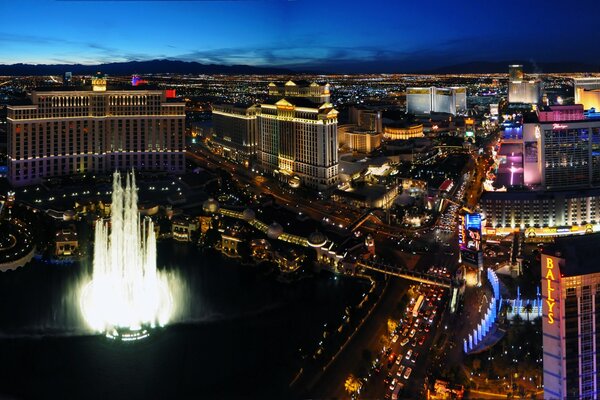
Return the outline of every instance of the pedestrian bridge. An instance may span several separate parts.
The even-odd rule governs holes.
[[[452,288],[452,279],[422,272],[412,271],[407,269],[369,261],[357,261],[357,266],[390,275],[414,281],[446,288]]]

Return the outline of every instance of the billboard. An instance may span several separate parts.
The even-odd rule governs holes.
[[[530,163],[537,163],[538,161],[538,143],[534,141],[530,142],[526,142],[524,143],[525,149],[525,156],[524,158],[525,162]]]
[[[459,236],[459,243],[463,262],[477,267],[481,267],[483,263],[482,246],[481,242],[482,232],[482,221],[481,214],[475,213],[469,213],[460,217]]]

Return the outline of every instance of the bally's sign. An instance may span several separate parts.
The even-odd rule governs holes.
[[[546,297],[544,301],[545,313],[547,316],[547,321],[550,325],[554,324],[558,316],[559,307],[558,304],[560,297],[560,290],[559,286],[560,278],[560,271],[557,258],[549,256],[544,256],[543,261],[543,276],[546,280],[543,284],[543,293]]]

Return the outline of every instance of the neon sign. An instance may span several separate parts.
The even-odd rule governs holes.
[[[553,128],[552,128],[553,130],[566,129],[568,128],[568,126],[563,124],[559,124],[555,123],[554,125],[553,123]]]
[[[546,260],[546,267],[547,271],[545,277],[547,281],[547,299],[545,300],[548,307],[548,324],[554,324],[554,309],[556,302],[552,292],[556,290],[552,286],[552,282],[556,281],[553,270],[555,266],[552,258],[548,257]]]

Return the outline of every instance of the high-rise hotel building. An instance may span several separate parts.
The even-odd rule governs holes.
[[[540,107],[534,114],[524,116],[524,125],[516,129],[507,129],[496,156],[495,190],[487,190],[482,196],[480,204],[486,217],[486,228],[483,233],[507,234],[517,229],[525,230],[526,236],[555,236],[600,231],[600,119],[586,119],[582,105]]]
[[[542,323],[543,331],[543,357],[544,399],[597,399],[600,392],[600,293],[600,233],[582,236],[556,239],[555,243],[546,247],[541,258],[543,309]]]
[[[290,181],[296,178],[304,185],[319,190],[324,190],[336,185],[338,178],[338,140],[337,119],[338,113],[329,102],[329,84],[321,85],[316,83],[289,81],[283,85],[269,84],[269,93],[272,100],[260,105],[260,111],[257,117],[260,136],[259,143],[258,159],[263,170],[280,176],[282,180]]]
[[[141,86],[124,90],[107,88],[105,78],[96,75],[90,88],[65,87],[61,88],[39,89],[30,94],[28,104],[8,105],[8,177],[11,184],[17,186],[38,183],[45,178],[90,172],[105,172],[117,169],[162,170],[178,174],[184,171],[185,145],[184,141],[185,123],[185,103],[169,97],[170,91],[145,89]]]
[[[574,78],[574,96],[576,104],[582,104],[585,109],[588,110],[593,108],[597,111],[600,111],[600,80],[599,76],[594,78]]]
[[[518,103],[535,104],[539,103],[542,97],[542,82],[538,79],[525,79],[522,65],[509,65],[508,97],[509,103]]]
[[[214,141],[220,146],[224,156],[239,162],[248,164],[255,159],[257,154],[259,141],[257,116],[261,108],[257,105],[246,106],[242,105],[222,104],[217,105],[213,105],[212,116],[214,132]]]
[[[466,88],[462,87],[439,88],[435,87],[426,87],[422,88],[416,87],[408,87],[406,90],[406,101],[407,113],[419,115],[428,114],[433,112],[448,113],[453,115],[465,113],[467,109],[467,95]]]

